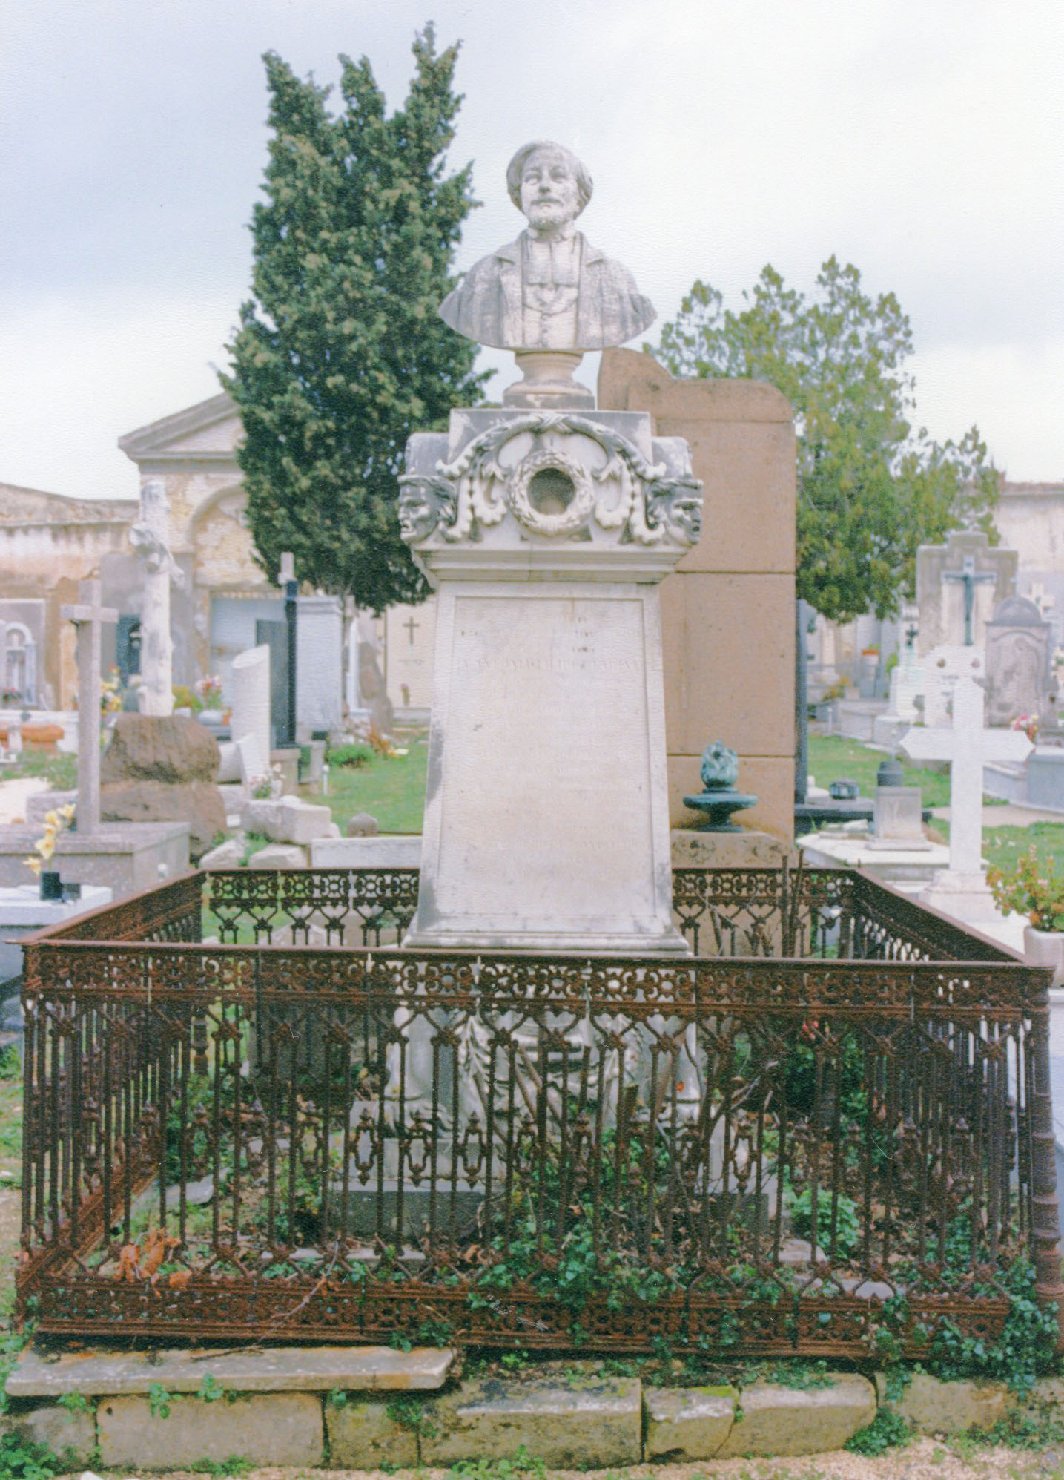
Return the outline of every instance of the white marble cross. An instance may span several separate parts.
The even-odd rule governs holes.
[[[75,623],[77,638],[78,698],[78,792],[76,826],[79,833],[88,834],[98,830],[100,822],[100,744],[101,722],[101,641],[103,625],[117,623],[118,611],[101,605],[101,584],[97,578],[80,582],[79,590],[80,603],[62,607],[62,617]]]
[[[960,677],[954,686],[952,726],[909,729],[900,744],[903,751],[912,760],[944,760],[950,762],[950,875],[972,888],[979,888],[983,877],[982,860],[982,805],[984,764],[991,761],[1023,761],[1034,747],[1024,732],[984,728],[984,691],[972,678]]]

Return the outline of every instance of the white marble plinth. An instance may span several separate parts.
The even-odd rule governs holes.
[[[421,860],[422,835],[379,835],[337,838],[323,837],[314,839],[309,843],[311,868],[338,868],[343,867],[355,869],[394,868],[418,868]]]
[[[297,673],[296,720],[300,737],[308,739],[314,731],[333,731],[341,725],[343,716],[343,615],[341,605],[335,596],[320,596],[299,597],[297,627]]]
[[[250,742],[241,754],[241,768],[259,767],[255,774],[262,775],[268,774],[271,749],[269,647],[264,644],[238,653],[231,664],[232,708],[230,731],[234,742],[240,747],[243,742]],[[244,774],[245,781],[251,778]]]
[[[920,902],[963,923],[993,922],[1000,917],[983,871],[961,873],[948,869],[938,873],[930,884],[921,891],[918,897]]]
[[[445,582],[441,587],[437,620],[436,689],[432,724],[419,908],[407,945],[586,951],[685,951],[685,943],[672,924],[658,592],[651,586]]]

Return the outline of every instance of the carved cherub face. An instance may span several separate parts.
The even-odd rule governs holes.
[[[525,160],[521,175],[520,190],[521,209],[534,229],[564,226],[574,220],[582,208],[583,203],[577,179],[567,155],[559,150],[544,148],[533,151]]]

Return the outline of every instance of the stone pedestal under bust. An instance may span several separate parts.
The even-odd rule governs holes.
[[[433,709],[418,909],[406,945],[625,953],[684,952],[687,946],[673,926],[658,585],[698,536],[702,487],[691,475],[686,443],[653,437],[647,414],[569,411],[456,411],[448,434],[415,435],[408,446],[400,509],[404,535],[438,593]]]

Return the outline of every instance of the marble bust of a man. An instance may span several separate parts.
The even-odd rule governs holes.
[[[622,344],[648,328],[655,316],[651,303],[639,293],[629,270],[594,248],[574,225],[592,194],[592,180],[584,165],[567,149],[553,142],[537,141],[518,149],[507,169],[508,192],[529,223],[517,239],[480,260],[439,307],[440,316],[457,332],[481,344],[520,351],[589,351]]]

